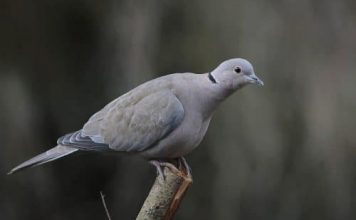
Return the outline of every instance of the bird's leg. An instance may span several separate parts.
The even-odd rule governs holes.
[[[163,172],[162,167],[166,167],[172,170],[173,171],[179,172],[179,170],[172,164],[168,162],[156,160],[150,160],[149,162],[156,167],[158,176],[160,177],[158,178],[162,181],[161,183],[165,181],[165,177]]]
[[[163,179],[163,180],[165,179],[164,176],[162,169],[160,165],[160,162],[156,160],[150,160],[149,162],[154,166],[156,167],[157,175]]]
[[[187,176],[191,177],[192,175],[192,171],[189,165],[184,157],[179,157],[178,160],[179,169],[182,165],[186,171],[187,175]]]

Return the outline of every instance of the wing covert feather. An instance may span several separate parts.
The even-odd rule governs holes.
[[[162,139],[180,125],[184,117],[184,109],[182,105],[175,95],[169,90],[163,90],[147,94],[142,94],[138,98],[137,94],[127,94],[117,99],[110,103],[100,111],[91,117],[87,123],[83,126],[82,134],[89,137],[94,141],[98,143],[108,144],[110,148],[114,150],[132,152],[145,150]]]

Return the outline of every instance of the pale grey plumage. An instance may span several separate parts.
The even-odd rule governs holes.
[[[148,86],[142,86],[141,89],[137,89],[119,98],[109,105],[110,107],[104,109],[90,119],[83,127],[82,134],[89,137],[95,142],[108,144],[109,148],[117,151],[134,152],[144,151],[173,130],[180,124],[184,116],[184,109],[182,105],[175,95],[170,90],[162,88],[158,85],[150,85],[155,83],[149,83]],[[150,91],[149,86],[156,86],[156,91]]]
[[[201,74],[185,73],[168,75],[144,83],[113,101],[91,117],[81,130],[64,136],[58,139],[58,146],[21,164],[9,173],[25,168],[42,164],[70,154],[78,150],[97,151],[112,151],[136,153],[149,159],[162,159],[182,157],[197,147],[205,135],[213,113],[221,101],[238,89],[248,84],[256,84],[263,85],[262,81],[258,79],[254,72],[252,65],[244,59],[237,58],[223,62],[211,73]]]

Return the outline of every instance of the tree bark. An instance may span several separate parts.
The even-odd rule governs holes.
[[[169,220],[173,218],[185,194],[189,187],[192,183],[192,176],[187,174],[186,170],[178,170],[174,165],[166,167],[163,167],[163,173],[165,177],[165,180],[162,180],[160,176],[157,177],[151,189],[149,194],[144,203],[136,219],[139,220]]]

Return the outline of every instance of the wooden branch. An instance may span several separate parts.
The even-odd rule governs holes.
[[[145,201],[136,219],[137,220],[172,220],[185,194],[189,187],[192,183],[192,176],[187,174],[186,170],[178,170],[174,165],[167,167],[163,167],[163,173],[165,177],[165,180],[162,180],[158,175],[155,181],[148,196]]]

